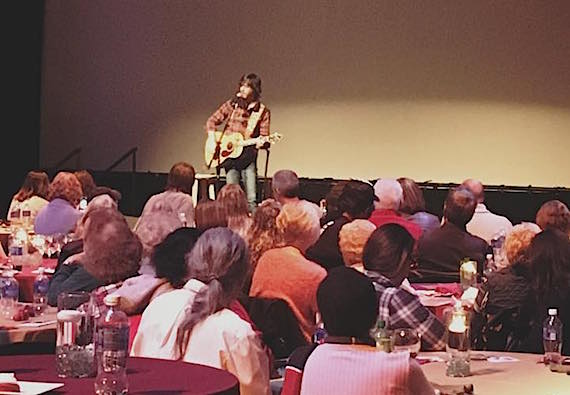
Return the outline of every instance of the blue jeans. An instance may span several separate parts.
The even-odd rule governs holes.
[[[254,161],[244,169],[241,172],[241,178],[243,182],[247,199],[250,212],[253,213],[256,207],[256,193],[257,175],[257,171],[256,162]],[[240,171],[234,169],[226,170],[226,184],[239,184],[240,180]]]

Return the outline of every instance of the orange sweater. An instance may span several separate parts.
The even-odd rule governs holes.
[[[326,275],[325,269],[313,262],[306,259],[297,248],[290,246],[267,250],[259,260],[253,276],[250,296],[256,297],[275,298],[283,299],[288,303],[299,322],[302,332],[309,341],[315,325],[315,315],[317,311],[316,292],[319,285]]]

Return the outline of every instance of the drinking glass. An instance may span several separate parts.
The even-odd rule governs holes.
[[[393,330],[394,343],[393,348],[393,352],[404,351],[409,351],[410,355],[415,358],[419,352],[421,347],[421,340],[419,335],[416,330],[409,328],[398,328]]]
[[[43,235],[36,234],[36,235],[31,236],[31,244],[38,252],[42,258],[45,253],[46,253],[47,245],[46,237]]]
[[[93,340],[94,318],[92,311],[92,306],[89,293],[85,292],[71,292],[67,293],[61,293],[58,297],[57,330],[56,351],[56,370],[59,377],[67,378],[72,377],[93,377],[95,373],[94,344]]]

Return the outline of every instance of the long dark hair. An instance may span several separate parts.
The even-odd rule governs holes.
[[[249,73],[241,76],[238,85],[237,90],[239,93],[239,90],[242,85],[246,85],[252,88],[253,92],[253,101],[256,101],[260,99],[262,91],[261,84],[261,78],[257,74],[253,73]]]
[[[530,276],[537,301],[539,305],[555,300],[563,301],[570,294],[570,241],[567,235],[560,231],[555,229],[546,229],[534,237],[528,249],[528,258],[530,266]]]

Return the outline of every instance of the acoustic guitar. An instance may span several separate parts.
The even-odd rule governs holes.
[[[238,158],[242,153],[244,147],[259,144],[263,144],[268,143],[272,144],[281,140],[284,137],[278,133],[273,133],[268,136],[261,136],[254,138],[245,139],[242,134],[237,132],[231,133],[226,133],[222,136],[222,132],[215,132],[213,133],[209,133],[205,145],[204,153],[206,166],[209,168],[212,166],[220,166],[226,159],[233,158]],[[216,149],[217,143],[221,139],[219,146],[219,154]]]

